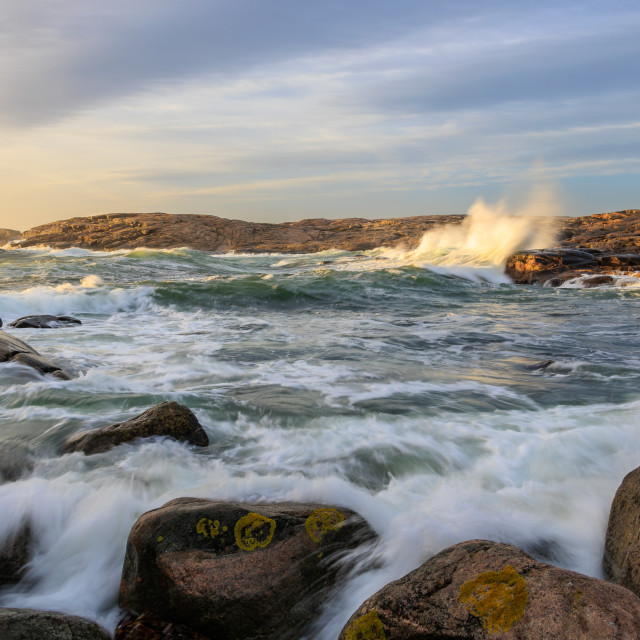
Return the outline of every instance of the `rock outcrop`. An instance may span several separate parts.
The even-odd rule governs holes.
[[[45,245],[58,248],[79,247],[96,250],[108,250],[139,247],[164,248],[186,247],[205,251],[226,252],[233,251],[255,253],[263,252],[308,253],[331,249],[358,251],[384,246],[401,246],[411,250],[418,245],[424,233],[439,225],[460,224],[466,217],[459,215],[436,215],[370,220],[361,218],[331,219],[312,219],[276,224],[246,222],[205,215],[175,215],[160,213],[116,213],[59,221],[39,226],[24,232],[12,245],[18,247]],[[561,217],[557,219],[561,244],[551,251],[522,252],[510,259],[506,272],[518,283],[557,285],[585,271],[598,277],[619,271],[640,271],[640,209],[578,217]],[[592,257],[582,264],[575,250]],[[604,280],[590,285],[606,284]]]
[[[185,441],[197,446],[208,446],[209,442],[208,437],[194,414],[185,406],[173,401],[161,403],[147,410],[141,414],[127,421],[79,433],[69,438],[63,446],[62,453],[69,453],[79,451],[89,455],[103,452],[117,445],[140,438],[147,438],[155,436],[165,436],[181,441]]]
[[[461,640],[480,640],[494,636],[506,640],[555,640],[559,639],[584,640],[637,640],[640,636],[640,599],[626,588],[538,562],[520,550],[509,545],[475,539],[444,550],[406,576],[386,586],[370,598],[356,611],[339,636],[339,640],[429,640],[449,638]]]
[[[606,533],[603,566],[606,576],[628,588],[640,596],[640,467],[625,476],[613,499]]]
[[[599,286],[613,283],[617,274],[640,274],[640,210],[628,210],[582,217],[560,219],[560,247],[520,252],[508,258],[505,271],[517,284],[532,284],[558,286],[570,279],[582,276],[592,276],[584,279],[583,286],[588,287]]]
[[[4,228],[0,228],[0,245],[3,245],[9,242],[18,238],[22,235],[20,231],[9,229]]]
[[[296,640],[302,636],[302,629],[312,620],[331,587],[346,568],[338,561],[347,551],[373,539],[375,535],[364,520],[354,512],[324,505],[289,503],[271,504],[229,503],[182,497],[143,515],[133,527],[128,540],[120,590],[120,606],[126,610],[185,625],[212,638],[278,640]]]
[[[18,328],[56,328],[83,324],[80,320],[71,316],[35,315],[30,315],[19,318],[8,325],[9,327]]]
[[[68,380],[72,377],[59,367],[43,357],[34,349],[22,341],[0,330],[0,362],[10,362],[27,366],[43,374],[50,374],[63,380]]]
[[[5,640],[110,640],[110,634],[93,622],[79,617],[53,612],[28,609],[0,608],[0,639]]]
[[[508,258],[505,271],[517,284],[535,284],[551,286],[558,286],[567,280],[586,275],[592,276],[584,281],[585,286],[598,286],[604,284],[611,284],[614,280],[613,274],[640,272],[640,255],[604,253],[595,249],[581,249],[561,249],[530,251],[521,252]]]
[[[21,247],[44,245],[60,248],[73,246],[97,250],[143,247],[156,248],[171,248],[183,246],[206,251],[214,251],[310,253],[334,248],[355,251],[371,249],[384,245],[403,245],[415,247],[425,231],[439,224],[461,223],[465,216],[421,216],[375,220],[352,218],[334,220],[324,219],[313,219],[275,224],[257,223],[226,219],[208,215],[173,215],[160,213],[124,214],[111,214],[72,219],[46,224],[26,231],[14,246]]]

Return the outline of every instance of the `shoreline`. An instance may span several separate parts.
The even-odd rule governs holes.
[[[415,249],[426,232],[449,225],[460,225],[469,218],[464,215],[432,215],[369,220],[362,218],[325,219],[321,218],[279,223],[255,223],[203,215],[154,213],[120,213],[67,219],[37,226],[22,233],[7,229],[0,229],[0,238],[11,243],[12,248],[47,246],[55,249],[78,248],[101,251],[142,248],[157,249],[185,248],[213,252],[304,254],[330,250],[365,251],[381,247]],[[519,251],[508,257],[505,264],[505,272],[515,283],[557,286],[573,278],[585,276],[591,277],[589,286],[599,286],[613,283],[616,276],[640,273],[640,209],[629,210],[576,217],[560,217],[556,219],[558,229],[554,246]]]

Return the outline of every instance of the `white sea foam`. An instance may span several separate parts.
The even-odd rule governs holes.
[[[607,507],[622,475],[636,464],[632,452],[640,447],[639,402],[617,407],[593,407],[589,418],[578,408],[559,408],[529,413],[503,412],[472,421],[453,414],[446,418],[418,423],[408,418],[351,420],[336,427],[329,418],[317,421],[304,430],[277,429],[271,423],[226,425],[230,433],[237,429],[252,444],[248,458],[241,448],[223,460],[193,455],[188,447],[167,441],[123,446],[89,460],[78,453],[42,461],[30,478],[0,487],[0,512],[12,516],[0,523],[0,541],[5,540],[25,517],[32,523],[36,551],[23,585],[6,589],[0,601],[5,606],[58,609],[91,617],[112,628],[117,620],[116,596],[126,537],[135,518],[143,512],[182,495],[225,499],[318,501],[350,507],[363,515],[381,536],[377,554],[383,565],[349,585],[350,595],[333,602],[318,638],[332,638],[355,607],[368,595],[450,544],[476,537],[506,541],[531,549],[546,547],[556,554],[553,562],[598,576]],[[439,472],[401,473],[374,493],[347,481],[349,462],[363,446],[373,452],[392,446],[428,458],[436,453],[446,466]]]
[[[5,318],[17,317],[34,314],[67,315],[90,313],[112,314],[121,311],[132,311],[141,312],[149,309],[152,304],[153,287],[137,287],[129,289],[104,285],[100,276],[90,275],[81,279],[79,283],[66,282],[58,285],[30,287],[21,291],[0,293],[0,307]]]

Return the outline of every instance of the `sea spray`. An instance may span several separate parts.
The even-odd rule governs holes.
[[[558,225],[555,217],[561,212],[550,187],[538,186],[532,190],[527,200],[519,207],[510,206],[506,198],[491,206],[479,197],[470,208],[466,218],[459,224],[444,224],[426,232],[417,247],[410,251],[386,250],[384,255],[393,259],[423,266],[432,265],[447,267],[503,268],[509,256],[522,250],[553,246],[556,242]]]

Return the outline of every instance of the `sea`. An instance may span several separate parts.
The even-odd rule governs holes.
[[[329,597],[305,639],[332,640],[362,601],[392,580],[401,577],[449,545],[476,538],[512,543],[545,562],[600,578],[603,544],[611,501],[624,475],[640,464],[640,278],[621,275],[610,285],[589,289],[579,277],[558,288],[514,285],[504,273],[505,256],[536,241],[539,223],[495,220],[476,228],[464,225],[454,233],[429,232],[416,250],[378,248],[360,253],[334,250],[310,254],[219,254],[180,248],[161,250],[142,248],[103,252],[72,248],[0,248],[0,315],[8,331],[72,374],[68,382],[12,364],[0,364],[0,451],[5,459],[30,460],[21,475],[0,485],[0,545],[28,521],[33,535],[33,556],[20,583],[0,588],[0,606],[56,610],[88,617],[113,630],[121,614],[116,599],[128,533],[140,514],[182,496],[248,501],[305,501],[347,507],[363,515],[379,536],[377,544]],[[160,438],[125,444],[98,455],[59,454],[62,443],[77,432],[123,421],[167,399],[191,408],[211,439],[206,449]],[[28,314],[73,315],[82,325],[49,329],[12,329],[7,323]]]

